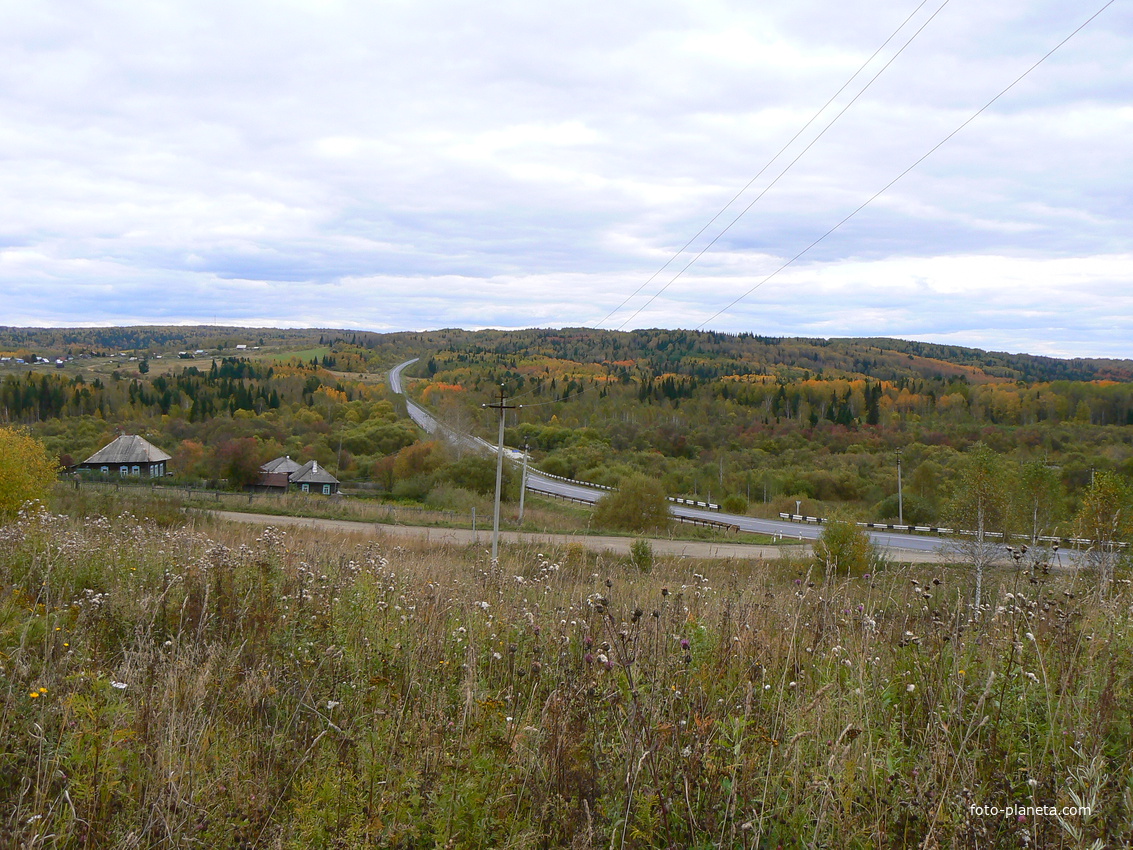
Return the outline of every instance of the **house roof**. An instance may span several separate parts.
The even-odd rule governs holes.
[[[171,456],[155,446],[140,436],[134,435],[122,435],[95,453],[86,460],[84,464],[118,464],[155,463],[170,460]]]
[[[337,478],[318,465],[316,461],[310,461],[299,470],[291,474],[290,479],[291,483],[296,484],[338,484],[339,482]]]
[[[303,466],[296,461],[292,460],[289,456],[284,456],[272,460],[264,464],[260,468],[263,473],[285,473],[289,475],[303,468]]]

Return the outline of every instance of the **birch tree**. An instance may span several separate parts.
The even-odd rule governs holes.
[[[1097,571],[1100,594],[1104,596],[1114,577],[1114,569],[1122,553],[1120,545],[1128,537],[1132,523],[1130,519],[1130,487],[1124,480],[1114,473],[1106,471],[1095,472],[1090,486],[1084,495],[1075,521],[1078,536],[1092,541],[1086,553],[1086,563]]]
[[[1002,543],[995,540],[990,533],[1004,531],[1007,514],[1007,466],[996,452],[981,442],[972,447],[967,453],[960,477],[950,503],[948,512],[957,534],[951,545],[952,550],[974,568],[976,581],[974,606],[978,616],[982,600],[982,586],[984,570],[995,563],[1002,555]]]

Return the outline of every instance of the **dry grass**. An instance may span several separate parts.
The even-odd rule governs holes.
[[[16,847],[1085,847],[1102,837],[1116,846],[1133,841],[1130,780],[1133,694],[1129,592],[1125,587],[1101,604],[1081,577],[990,576],[992,606],[973,613],[967,574],[945,567],[896,568],[872,577],[834,581],[810,577],[802,564],[658,562],[648,575],[582,551],[505,550],[497,566],[479,549],[395,547],[343,536],[222,526],[160,526],[128,513],[81,521],[58,515],[31,515],[0,529],[0,845]],[[975,817],[969,805],[1072,805],[1075,796],[1094,801],[1089,819]]]

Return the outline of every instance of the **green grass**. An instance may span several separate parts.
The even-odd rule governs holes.
[[[77,492],[69,484],[58,487],[58,497],[67,510],[84,509],[91,504],[98,504],[99,494],[116,492],[120,498],[130,498],[134,512],[156,511],[167,513],[185,508],[222,510],[264,514],[444,528],[472,528],[471,510],[450,510],[425,504],[394,502],[371,498],[348,497],[341,499],[327,498],[317,494],[256,494],[169,487],[155,489],[142,485],[105,484],[84,482]],[[502,508],[501,528],[532,532],[637,537],[631,533],[591,525],[592,509],[580,505],[527,494],[524,524],[517,523],[518,503],[506,503]],[[767,545],[777,542],[772,536],[745,532],[735,533],[687,524],[673,523],[665,537],[669,539]],[[477,529],[491,528],[493,502],[485,497],[477,507]],[[148,506],[150,501],[168,503],[164,509]]]
[[[727,563],[656,558],[649,573],[574,546],[560,551],[508,546],[493,565],[480,547],[436,548],[306,530],[251,529],[206,521],[184,526],[141,519],[110,494],[85,518],[43,514],[0,526],[0,846],[81,847],[1086,847],[1100,837],[1116,847],[1132,841],[1133,595],[1125,583],[1099,601],[1084,574],[1027,577],[999,571],[984,579],[990,605],[974,613],[968,572],[943,566],[903,568],[843,581],[818,579],[802,561]],[[1071,805],[1075,795],[1094,801],[1089,818],[974,816],[969,805]]]

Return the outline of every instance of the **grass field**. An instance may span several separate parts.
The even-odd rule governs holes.
[[[509,548],[492,564],[479,548],[436,549],[309,532],[183,523],[178,510],[107,495],[94,515],[39,514],[0,527],[0,841],[5,847],[736,847],[1059,847],[1124,846],[1133,841],[1133,662],[1128,585],[1100,600],[1085,575],[993,574],[985,583],[991,603],[974,611],[967,571],[943,566],[892,569],[856,579],[827,579],[800,561],[729,563],[661,559],[649,573],[575,547],[561,551]],[[971,806],[1070,806],[1089,805],[1089,815],[1004,817],[974,813]]]
[[[401,503],[366,497],[326,498],[320,495],[289,492],[285,494],[249,493],[165,486],[158,488],[114,482],[82,481],[78,490],[70,483],[59,486],[57,496],[70,512],[97,510],[106,499],[112,501],[118,496],[132,500],[143,511],[151,500],[164,500],[169,503],[166,511],[184,508],[211,509],[376,523],[455,528],[473,528],[473,515],[470,509],[453,510],[416,503]],[[528,532],[636,536],[626,532],[594,527],[591,522],[593,508],[529,493],[526,498],[523,524],[518,523],[518,505],[513,502],[502,505],[501,528]],[[775,541],[771,536],[745,532],[734,533],[714,528],[674,522],[664,536],[674,540],[711,540],[730,543],[769,544]],[[481,497],[476,502],[476,529],[491,529],[493,504],[491,497]]]

